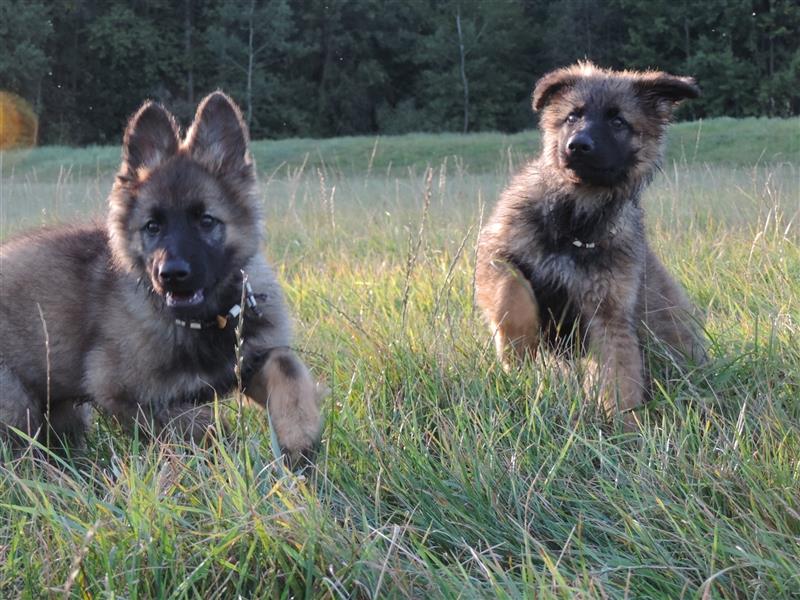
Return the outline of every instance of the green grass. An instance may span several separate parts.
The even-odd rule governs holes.
[[[476,231],[508,175],[507,145],[527,144],[528,136],[408,136],[382,139],[369,170],[373,140],[284,141],[285,158],[265,159],[263,141],[257,147],[269,236],[266,251],[276,265],[298,319],[297,348],[330,389],[319,468],[306,480],[280,476],[273,468],[267,426],[258,411],[247,414],[246,429],[208,449],[187,448],[177,443],[142,444],[99,422],[83,456],[61,463],[6,460],[0,468],[0,597],[259,598],[266,597],[791,598],[800,590],[800,163],[788,129],[799,121],[718,121],[704,123],[700,141],[685,124],[673,131],[672,157],[645,197],[653,246],[705,313],[712,361],[685,373],[650,352],[658,392],[646,411],[642,435],[621,434],[606,427],[572,371],[544,360],[507,374],[494,363],[489,335],[473,305],[472,286]],[[63,175],[39,162],[37,180],[19,166],[3,179],[0,236],[24,226],[99,213],[114,160],[100,169]],[[755,130],[773,132],[750,146],[724,144],[725,135],[745,137]],[[81,151],[43,150],[53,165],[81,160]],[[319,143],[326,165],[311,158],[300,171],[301,153]],[[381,148],[396,161],[390,170],[377,160]]]
[[[495,171],[498,165],[516,165],[538,152],[540,136],[536,130],[513,134],[488,133],[468,134],[414,134],[385,137],[347,137],[319,140],[306,139],[264,140],[253,142],[252,150],[259,168],[266,174],[286,168],[314,173],[321,168],[329,168],[341,173],[359,174],[365,172],[403,177],[409,168],[422,169],[429,165],[439,165],[446,159],[454,160],[475,173]],[[716,118],[710,120],[678,123],[670,128],[667,159],[691,163],[704,163],[749,166],[760,163],[800,162],[800,118],[784,119],[752,118],[744,119]],[[50,146],[6,153],[1,173],[36,180],[40,178],[50,180],[69,175],[83,179],[114,171],[119,164],[120,150],[118,146],[92,146],[78,149]]]

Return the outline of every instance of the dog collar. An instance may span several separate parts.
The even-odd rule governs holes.
[[[194,330],[219,329],[225,329],[229,321],[234,320],[242,314],[242,306],[237,303],[232,306],[224,315],[218,315],[211,319],[206,320],[190,319],[179,319],[177,318],[173,321],[179,326]],[[245,306],[251,309],[257,316],[261,316],[261,313],[257,306],[255,295],[249,282],[245,282]]]
[[[602,242],[584,242],[576,238],[573,238],[572,245],[578,248],[593,249],[597,247]],[[613,238],[617,233],[617,228],[613,226],[608,229],[609,238]]]

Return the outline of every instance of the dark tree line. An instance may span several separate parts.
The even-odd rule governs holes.
[[[653,67],[696,76],[703,89],[703,98],[682,108],[682,117],[769,115],[784,116],[800,114],[800,3],[793,0],[69,0],[0,0],[0,87],[27,98],[40,118],[40,142],[79,144],[118,141],[123,121],[145,97],[163,100],[185,123],[200,95],[222,87],[242,105],[255,137],[324,136],[422,131],[518,130],[535,124],[528,100],[535,79],[549,69],[586,57],[610,67]]]

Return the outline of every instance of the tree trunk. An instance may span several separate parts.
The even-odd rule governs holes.
[[[465,69],[465,52],[461,25],[460,12],[460,3],[457,7],[456,21],[459,45],[460,57],[460,72],[463,86],[464,96],[464,108],[463,129],[463,133],[467,133],[468,129],[469,109],[469,89]]]
[[[33,142],[34,147],[38,143],[39,118],[42,113],[43,106],[42,99],[42,79],[41,75],[37,80],[36,95],[35,106],[34,110],[36,117],[34,125]]]
[[[190,106],[194,104],[193,66],[192,47],[192,29],[193,25],[192,20],[193,4],[193,0],[184,0],[184,46],[186,66],[186,83],[187,101]]]
[[[255,0],[251,0],[248,22],[249,29],[248,48],[247,82],[246,87],[246,115],[248,129],[251,129],[252,117],[252,82],[254,58],[254,49],[253,45],[254,39],[254,22]]]
[[[582,8],[584,15],[583,19],[584,21],[586,34],[587,44],[587,56],[589,57],[593,56],[593,41],[592,37],[593,32],[592,25],[592,19],[590,13],[590,8],[588,4],[584,1]]]
[[[329,30],[328,19],[323,8],[321,31],[321,44],[322,64],[319,78],[317,102],[317,133],[323,132],[322,135],[329,135],[331,131],[330,127],[326,127],[325,120],[325,111],[327,104],[327,79],[330,68],[331,54],[331,50],[329,42]],[[333,128],[333,134],[338,127],[338,121]]]
[[[684,14],[684,28],[685,48],[686,62],[687,68],[691,56],[690,35],[690,31],[688,15]],[[684,5],[684,10],[689,10],[685,7]]]

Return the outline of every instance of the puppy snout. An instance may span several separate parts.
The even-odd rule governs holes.
[[[167,285],[185,282],[191,275],[191,269],[188,262],[179,258],[168,258],[159,265],[158,272],[158,276],[161,283]]]
[[[589,134],[585,132],[578,132],[569,139],[567,145],[568,152],[570,156],[589,156],[595,151],[595,143]]]

